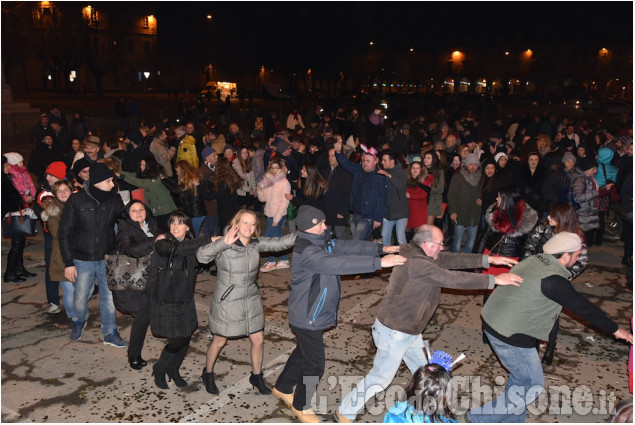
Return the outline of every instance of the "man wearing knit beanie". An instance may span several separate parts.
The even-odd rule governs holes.
[[[331,240],[326,230],[325,215],[321,210],[304,204],[299,210],[296,222],[299,231],[294,248],[292,259],[292,279],[288,305],[290,326],[297,339],[297,346],[288,360],[272,391],[273,395],[283,401],[302,422],[320,422],[311,408],[311,399],[315,391],[317,384],[325,369],[325,358],[323,332],[336,324],[340,295],[340,275],[366,273],[405,263],[406,259],[399,255],[393,255],[399,250],[399,246],[385,246],[373,242],[354,240]],[[391,254],[380,258],[383,253]]]
[[[77,318],[73,318],[70,341],[80,340],[89,316],[88,303],[93,291],[93,282],[97,279],[99,293],[101,326],[105,344],[123,349],[127,344],[120,336],[115,321],[115,309],[111,292],[107,285],[104,255],[115,251],[115,241],[114,224],[125,207],[120,196],[112,191],[114,186],[112,173],[105,164],[97,162],[90,166],[90,176],[83,190],[72,195],[67,201],[61,217],[59,231],[59,242],[60,250],[65,266],[64,274],[66,279],[75,284],[74,305]]]
[[[524,422],[526,418],[526,405],[530,405],[543,392],[545,384],[541,362],[536,346],[539,340],[546,340],[563,307],[594,326],[619,339],[633,343],[632,334],[626,329],[622,329],[599,308],[574,289],[569,279],[571,275],[568,269],[577,261],[582,245],[579,235],[568,232],[560,232],[552,237],[543,247],[543,253],[526,258],[509,271],[524,278],[520,286],[505,286],[497,288],[489,298],[482,309],[483,327],[493,349],[504,367],[510,374],[504,393],[484,406],[476,407],[466,413],[468,421],[494,423]],[[520,399],[515,396],[525,394]]]
[[[478,155],[474,153],[469,153],[463,161],[458,173],[452,179],[448,191],[448,207],[450,218],[454,224],[454,240],[452,246],[452,252],[457,253],[461,252],[461,244],[464,233],[467,233],[467,237],[464,252],[471,253],[475,243],[478,227],[481,217],[481,208],[477,202],[479,195],[479,186],[482,173],[481,166]]]

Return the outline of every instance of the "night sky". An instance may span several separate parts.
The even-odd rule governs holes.
[[[156,2],[161,47],[165,49],[175,49],[184,54],[196,55],[204,51],[231,63],[234,67],[263,65],[298,71],[328,61],[336,65],[345,64],[353,54],[365,51],[372,40],[380,51],[407,51],[412,48],[419,52],[435,53],[438,48],[456,48],[474,46],[492,46],[528,48],[548,44],[582,44],[633,43],[633,2],[301,2]],[[206,21],[207,13],[213,15],[213,22]],[[199,40],[207,41],[202,47]]]

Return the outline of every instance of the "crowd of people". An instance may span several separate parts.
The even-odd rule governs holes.
[[[359,109],[340,107],[328,112],[318,105],[303,117],[294,106],[285,121],[274,112],[264,116],[256,112],[246,133],[226,114],[218,123],[198,104],[187,110],[183,107],[178,121],[151,124],[142,119],[119,123],[122,131],[111,137],[92,134],[88,121],[77,111],[69,128],[58,106],[43,114],[31,133],[35,144],[27,162],[16,152],[3,153],[2,215],[27,210],[43,223],[47,313],[58,314],[63,308],[71,323],[70,341],[79,341],[88,319],[88,301],[97,292],[104,344],[127,349],[130,368],[141,369],[147,365],[141,354],[148,328],[168,341],[153,369],[155,386],[167,390],[166,376],[179,387],[188,385],[179,372],[198,322],[193,299],[197,273],[210,272],[217,280],[209,315],[209,328],[213,336],[201,378],[208,393],[219,394],[213,368],[228,339],[248,337],[251,343],[251,384],[262,394],[272,394],[282,400],[302,422],[317,420],[309,405],[313,391],[302,377],[322,376],[325,362],[322,333],[337,323],[340,275],[370,273],[385,267],[395,267],[372,331],[378,351],[371,371],[342,401],[334,417],[341,422],[353,421],[364,402],[391,383],[402,360],[419,382],[426,371],[445,377],[421,352],[424,330],[438,304],[441,287],[484,290],[483,341],[490,343],[517,385],[537,384],[537,380],[518,378],[501,354],[506,347],[516,347],[535,369],[538,341],[548,342],[542,362],[553,364],[560,308],[567,307],[605,331],[632,342],[632,336],[578,295],[569,282],[583,271],[588,262],[587,247],[618,239],[624,242],[623,262],[632,289],[632,123],[611,129],[585,119],[575,122],[550,114],[493,119],[489,137],[481,137],[479,118],[470,110],[440,108],[432,117],[419,114],[386,122],[381,106],[365,113]],[[298,342],[273,390],[266,385],[262,372],[265,317],[257,283],[258,273],[291,268],[292,276],[289,304],[289,322]],[[138,259],[152,254],[147,287],[141,291],[109,289],[104,256],[116,252]],[[24,236],[12,237],[3,282],[20,282],[37,276],[23,267]],[[519,297],[531,298],[528,314],[553,318],[531,324],[504,319],[510,305],[520,304]],[[117,309],[134,317],[129,344],[121,337],[115,321]],[[469,413],[470,420],[495,421],[477,411]],[[513,287],[529,288],[528,280],[535,289],[530,293],[514,292]],[[503,419],[513,422],[524,416],[525,410]],[[442,411],[441,417],[452,420],[452,412]],[[504,290],[492,291],[496,285],[510,286]],[[267,221],[261,232],[260,218]]]

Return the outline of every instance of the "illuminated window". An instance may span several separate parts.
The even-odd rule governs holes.
[[[99,19],[98,12],[96,9],[92,8],[90,10],[90,20],[93,21],[97,22]]]
[[[149,20],[148,16],[144,16],[146,17],[143,17],[143,28],[148,29],[149,27]]]

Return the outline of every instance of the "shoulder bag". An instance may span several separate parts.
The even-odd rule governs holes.
[[[139,258],[135,258],[118,253],[113,255],[109,254],[105,254],[106,278],[108,287],[111,291],[124,290],[144,290],[147,285],[149,277],[149,270],[152,258],[152,252],[147,255]]]
[[[23,237],[36,234],[37,232],[35,225],[37,221],[28,214],[23,214],[23,210],[20,210],[15,212],[9,213],[2,219],[2,236],[8,238],[14,238]]]

